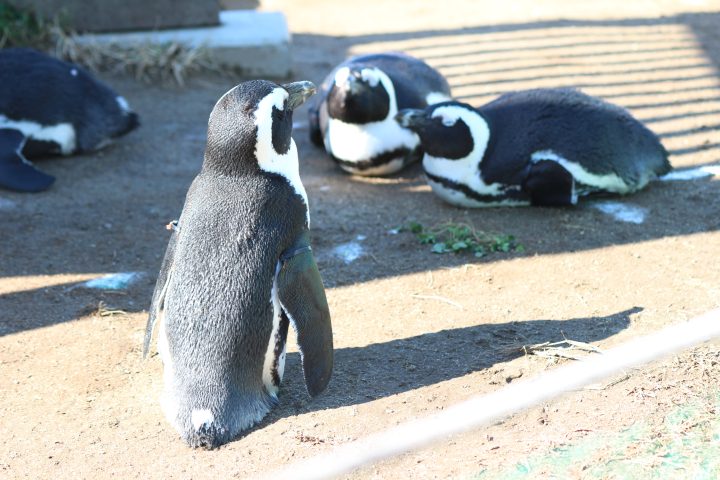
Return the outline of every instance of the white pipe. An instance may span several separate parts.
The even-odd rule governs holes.
[[[423,419],[415,420],[336,448],[330,452],[292,464],[281,471],[274,472],[266,478],[290,478],[294,480],[329,479],[381,460],[423,447],[449,436],[490,424],[511,414],[546,401],[565,392],[583,387],[637,365],[649,362],[720,336],[720,308],[684,323],[671,326],[651,334],[633,339],[598,356],[565,366],[559,367],[530,380],[514,383],[493,393],[473,398],[448,408],[441,413]]]

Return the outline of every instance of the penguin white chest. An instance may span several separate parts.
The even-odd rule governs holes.
[[[329,118],[325,142],[326,149],[336,157],[344,161],[357,162],[374,158],[381,154],[398,149],[415,149],[419,143],[419,137],[409,130],[400,126],[394,119],[389,117],[381,121],[362,124],[354,124],[346,123],[336,119]]]
[[[0,114],[0,128],[9,128],[16,129],[22,132],[25,136],[34,140],[56,143],[59,147],[61,155],[69,155],[75,150],[77,141],[75,129],[71,123],[60,123],[53,125],[42,125],[36,122],[25,120],[12,120],[5,116]]]
[[[425,154],[423,160],[423,166],[428,176],[428,183],[435,194],[448,203],[464,207],[520,206],[530,204],[523,200],[508,199],[505,194],[509,186],[498,183],[487,183],[483,180],[477,163],[469,159],[459,160],[451,160],[438,158]],[[473,198],[458,188],[452,188],[452,184],[462,186],[479,196],[488,197],[497,197],[497,201],[483,201]],[[437,177],[448,180],[450,186],[435,180],[431,177]]]
[[[272,328],[264,358],[262,380],[267,390],[271,395],[276,396],[280,385],[274,380],[275,374],[281,382],[283,376],[286,354],[286,345],[283,341],[281,351],[277,352],[276,348],[280,340],[280,324],[282,312],[282,306],[279,299],[277,283],[277,277],[281,266],[278,262],[273,282],[270,301],[273,309]]]

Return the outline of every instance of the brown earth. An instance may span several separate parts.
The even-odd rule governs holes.
[[[142,115],[143,127],[100,154],[45,161],[40,167],[59,178],[51,190],[40,195],[0,194],[0,478],[243,478],[257,475],[410,419],[427,415],[468,398],[541,373],[559,361],[521,353],[521,346],[567,338],[606,348],[719,306],[720,184],[716,179],[658,183],[623,202],[645,208],[649,212],[644,224],[622,223],[586,204],[572,209],[494,209],[467,211],[443,205],[428,189],[417,166],[389,179],[364,179],[345,176],[308,139],[303,110],[296,118],[302,177],[310,198],[316,252],[332,309],[337,365],[328,391],[312,401],[305,392],[297,353],[290,352],[279,407],[247,435],[215,451],[189,450],[163,418],[157,400],[161,387],[160,358],[141,359],[141,342],[151,293],[167,239],[164,223],[178,216],[188,185],[200,167],[207,117],[216,99],[239,79],[199,78],[183,89],[105,77]],[[347,54],[398,49],[423,58],[446,74],[457,96],[476,105],[510,89],[572,85],[627,107],[661,136],[676,167],[701,166],[720,162],[720,6],[714,1],[573,2],[477,2],[470,0],[435,2],[264,2],[264,8],[285,10],[294,36],[295,78],[317,81]],[[720,359],[716,342],[622,375],[593,389],[574,392],[489,427],[354,473],[355,478],[718,478],[720,431],[717,417]],[[448,221],[469,223],[485,231],[515,235],[525,251],[486,256],[434,255],[408,233],[392,234],[388,231],[410,220],[430,226]],[[102,273],[142,271],[147,274],[125,291],[106,292],[78,286]],[[366,252],[350,264],[333,254],[335,246],[354,241]]]

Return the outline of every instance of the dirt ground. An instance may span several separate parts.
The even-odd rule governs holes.
[[[647,190],[619,201],[647,212],[644,224],[621,222],[586,203],[574,209],[493,209],[466,211],[444,205],[429,191],[417,166],[391,179],[349,178],[308,141],[304,109],[296,115],[301,174],[310,199],[314,245],[333,316],[336,368],[327,392],[312,401],[304,391],[298,353],[290,351],[279,406],[255,430],[215,451],[189,450],[163,417],[157,399],[162,386],[160,357],[141,359],[141,341],[154,282],[168,237],[164,225],[179,214],[188,185],[200,167],[208,114],[218,97],[241,79],[196,78],[186,87],[143,85],[132,80],[105,77],[142,116],[142,128],[97,155],[43,161],[40,167],[59,178],[51,190],[34,196],[0,191],[0,478],[243,478],[256,476],[410,419],[426,416],[463,400],[539,374],[564,360],[522,354],[521,346],[568,338],[605,348],[719,307],[720,183],[716,178],[654,183]],[[457,97],[477,105],[511,89],[572,85],[626,107],[662,137],[676,168],[720,164],[720,6],[716,1],[488,2],[449,0],[442,2],[266,1],[263,8],[284,10],[294,35],[295,78],[319,82],[333,65],[352,53],[401,50],[423,58],[446,74]],[[350,478],[718,478],[720,474],[720,353],[713,342],[529,410],[490,427],[357,471]],[[449,221],[469,223],[485,231],[515,235],[525,251],[486,256],[434,255],[408,233],[389,233],[410,219],[429,226]],[[84,289],[82,282],[110,272],[145,272],[125,291]],[[358,259],[343,259],[336,248],[354,243]]]

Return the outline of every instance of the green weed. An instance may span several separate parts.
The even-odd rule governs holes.
[[[12,6],[5,3],[0,3],[0,48],[7,47],[22,46],[26,46],[44,50],[52,45],[52,31],[53,23],[45,21],[29,11],[20,10]]]
[[[431,252],[440,254],[449,253],[459,253],[468,252],[477,257],[483,257],[489,253],[496,252],[524,251],[523,246],[518,243],[512,235],[505,235],[489,234],[478,230],[467,224],[449,222],[428,228],[417,222],[409,222],[398,230],[413,233],[421,244],[431,245]]]

